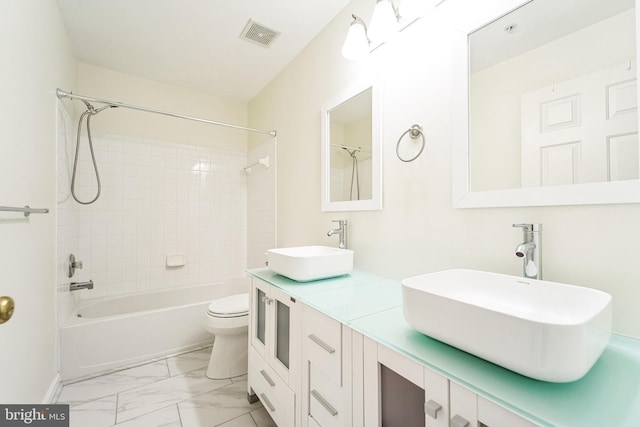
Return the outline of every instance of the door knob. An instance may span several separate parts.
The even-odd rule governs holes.
[[[12,298],[7,296],[0,296],[0,324],[2,324],[9,320],[12,316],[14,311],[15,304]]]

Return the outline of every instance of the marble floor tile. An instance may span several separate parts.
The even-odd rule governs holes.
[[[239,376],[230,378],[231,381],[234,382],[240,382],[244,381],[246,384],[247,380],[247,374],[246,374]]]
[[[264,407],[260,407],[260,408],[253,410],[250,414],[254,421],[257,427],[277,427],[276,423],[273,420]]]
[[[116,419],[117,399],[117,395],[112,395],[79,405],[74,406],[70,408],[69,421],[70,427],[109,427],[113,425]]]
[[[181,423],[178,411],[177,406],[174,404],[158,410],[117,424],[114,427],[183,427]]]
[[[219,425],[219,427],[257,427],[252,417],[248,414],[243,415],[229,421]]]
[[[212,347],[205,347],[205,348],[173,357],[167,358],[167,364],[171,376],[179,375],[200,368],[207,367],[211,353]]]
[[[216,426],[236,418],[260,407],[260,403],[249,404],[246,398],[247,390],[247,385],[246,380],[236,382],[182,402],[178,404],[183,427],[207,427]],[[252,424],[245,424],[249,426],[254,427]]]
[[[67,385],[64,386],[58,398],[58,402],[63,403],[68,403],[73,406],[144,385],[149,384],[168,378],[169,373],[165,359],[154,362],[94,378]]]
[[[207,369],[203,368],[134,389],[123,392],[118,395],[118,405],[117,422],[119,423],[176,403],[183,401],[233,383],[229,380],[210,380],[203,375]]]

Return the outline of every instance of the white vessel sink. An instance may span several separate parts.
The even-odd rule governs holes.
[[[353,251],[348,249],[344,249],[322,246],[303,246],[297,247],[271,249],[267,251],[267,256],[269,269],[273,271],[296,281],[305,282],[338,276],[347,274],[351,272],[353,268]]]
[[[593,289],[539,280],[532,280],[513,276],[469,270],[449,270],[403,279],[402,284],[404,317],[411,326],[424,334],[523,375],[540,380],[554,382],[569,382],[579,379],[589,371],[607,345],[611,334],[612,314],[612,297],[607,293]]]

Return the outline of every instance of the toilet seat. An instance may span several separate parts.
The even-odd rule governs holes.
[[[233,318],[237,317],[248,316],[249,304],[249,297],[248,293],[244,293],[240,294],[237,294],[225,297],[212,301],[208,307],[207,315],[219,318]]]

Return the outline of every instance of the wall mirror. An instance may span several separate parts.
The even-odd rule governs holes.
[[[348,89],[334,99],[324,104],[321,109],[322,149],[322,211],[378,210],[382,209],[381,179],[382,169],[380,142],[380,105],[376,88],[371,84],[365,84]]]
[[[638,147],[636,12],[634,0],[530,0],[469,34],[457,71],[461,89],[456,95],[459,102],[455,117],[461,121],[454,139],[454,207],[535,206],[640,202],[640,151]]]

